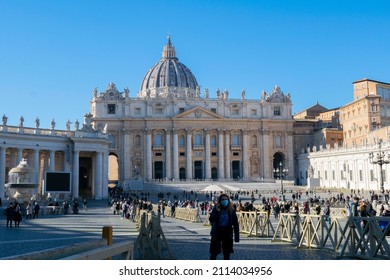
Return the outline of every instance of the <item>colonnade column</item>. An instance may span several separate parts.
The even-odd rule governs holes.
[[[187,129],[187,136],[186,155],[186,178],[188,179],[192,179],[193,175],[192,177],[192,130]]]
[[[34,153],[33,156],[33,166],[35,173],[35,183],[39,184],[40,179],[39,176],[39,170],[40,172],[39,163],[39,150],[34,150],[33,153]]]
[[[230,179],[231,177],[231,170],[230,153],[230,131],[228,130],[226,131],[225,132],[225,175],[226,173],[225,177],[226,179]]]
[[[178,149],[178,132],[177,130],[173,130],[173,177],[175,180],[179,179],[179,166]]]
[[[210,134],[209,130],[205,130],[205,154],[206,152],[205,161],[205,179],[207,180],[211,179],[211,163],[210,144]]]
[[[145,170],[146,178],[147,180],[151,180],[152,178],[152,139],[151,132],[150,130],[146,130],[146,161]]]
[[[55,152],[54,150],[50,150],[50,158],[49,167],[49,171],[55,171]]]
[[[223,153],[224,149],[223,142],[223,132],[222,130],[218,130],[218,177],[219,179],[223,179],[224,177],[224,158]]]
[[[243,178],[247,178],[248,176],[248,164],[249,166],[248,157],[248,137],[247,137],[249,132],[245,130],[243,130],[242,133],[242,158]]]
[[[104,152],[103,153],[103,157],[102,162],[103,166],[102,183],[102,198],[108,198],[108,188],[105,186],[108,186],[108,159],[109,155],[108,151]]]
[[[0,198],[4,201],[5,184],[5,180],[6,176],[5,177],[6,163],[6,148],[4,147],[0,147]]]
[[[171,131],[166,129],[165,131],[166,137],[165,142],[165,157],[166,155],[165,164],[165,177],[168,177],[166,178],[171,179],[172,175],[171,164]]]
[[[22,161],[23,153],[23,149],[19,148],[18,147],[17,152],[16,165],[14,166],[16,166]]]
[[[123,144],[122,161],[121,159],[122,165],[122,170],[119,180],[123,182],[123,181],[132,177],[133,171],[132,161],[130,149],[131,146],[130,141],[130,137],[131,133],[130,130],[125,129],[123,132]]]
[[[73,172],[72,177],[73,175],[72,186],[72,192],[73,198],[78,198],[79,194],[79,156],[80,152],[77,150],[76,149],[73,153]]]
[[[98,151],[96,153],[95,162],[95,186],[94,185],[93,195],[94,195],[96,199],[102,199],[102,177],[104,173],[103,172],[102,152]]]

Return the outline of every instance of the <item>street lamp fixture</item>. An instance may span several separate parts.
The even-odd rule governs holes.
[[[380,168],[380,185],[382,195],[385,192],[384,187],[384,183],[382,166],[390,163],[390,154],[388,154],[382,151],[381,149],[382,139],[379,139],[378,142],[379,151],[376,153],[372,153],[374,152],[369,153],[369,160],[371,164],[378,164]],[[387,155],[387,161],[385,158]]]
[[[287,175],[288,173],[288,169],[284,168],[282,162],[280,162],[279,165],[279,167],[275,169],[273,169],[273,171],[276,177],[280,179],[281,183],[281,188],[282,200],[285,201],[285,198],[283,186],[283,177]]]

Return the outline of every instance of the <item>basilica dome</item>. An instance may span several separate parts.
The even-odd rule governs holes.
[[[168,38],[168,42],[164,47],[161,60],[151,68],[149,70],[144,77],[138,97],[148,98],[155,97],[161,97],[176,96],[174,97],[194,96],[199,88],[195,77],[190,70],[190,69],[180,62],[176,56],[175,48],[173,47],[169,35]]]

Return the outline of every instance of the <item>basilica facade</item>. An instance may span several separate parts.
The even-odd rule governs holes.
[[[163,48],[162,57],[146,74],[136,96],[132,96],[127,88],[120,92],[114,83],[110,83],[104,92],[93,91],[90,112],[85,114],[82,128],[76,119],[73,131],[70,126],[70,120],[66,125],[66,130],[57,130],[53,119],[50,129],[41,128],[37,117],[35,127],[25,127],[22,115],[19,124],[9,124],[4,114],[0,128],[0,198],[10,197],[9,190],[20,186],[10,185],[8,173],[20,163],[25,163],[33,170],[28,182],[34,186],[37,195],[49,195],[45,180],[47,173],[70,173],[70,188],[60,195],[67,197],[94,197],[98,199],[108,198],[107,186],[113,181],[121,186],[135,182],[172,181],[230,181],[234,180],[268,182],[275,182],[275,170],[281,166],[289,172],[282,179],[294,181],[293,129],[292,106],[290,94],[284,94],[277,85],[269,92],[260,92],[257,99],[247,99],[245,89],[239,94],[241,98],[232,98],[226,89],[211,93],[208,88],[201,89],[193,72],[177,59],[174,47],[168,37],[168,42]]]
[[[215,95],[206,88],[201,90],[193,73],[176,56],[176,51],[168,36],[168,43],[163,47],[162,58],[146,73],[137,96],[132,96],[127,88],[122,91],[118,90],[114,83],[110,83],[105,91],[101,92],[94,90],[91,104],[92,122],[95,129],[108,133],[110,158],[114,157],[118,163],[116,171],[120,185],[132,180],[142,180],[149,182],[156,180],[212,180],[227,181],[231,180],[266,181],[273,181],[275,175],[273,170],[282,164],[289,172],[285,179],[294,178],[292,102],[289,94],[284,94],[277,85],[269,92],[261,92],[258,99],[247,99],[245,91],[240,92],[241,98],[230,98],[228,90],[216,90]]]

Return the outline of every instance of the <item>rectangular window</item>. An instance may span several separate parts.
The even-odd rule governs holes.
[[[108,112],[106,113],[111,114],[115,114],[116,110],[116,105],[114,104],[108,104],[108,108],[107,106]]]
[[[370,181],[373,182],[374,180],[374,171],[372,170],[370,170]]]
[[[363,171],[361,170],[359,170],[359,181],[361,181],[362,183],[363,179]]]
[[[185,109],[183,108],[179,108],[179,113],[183,113]]]
[[[217,153],[216,152],[212,152],[211,155],[212,157],[216,157],[217,155]]]
[[[233,152],[233,156],[239,156],[239,153],[237,152]]]
[[[137,115],[141,115],[141,108],[138,107],[134,109],[134,114]]]
[[[257,114],[257,110],[256,109],[252,109],[251,112],[251,113],[252,116],[256,116]]]
[[[332,170],[332,180],[335,181],[335,170]]]
[[[184,157],[185,156],[185,152],[180,152],[180,154],[178,154],[182,157]]]
[[[326,181],[327,179],[327,171],[326,169],[324,175]]]
[[[276,116],[280,116],[281,113],[280,108],[279,106],[275,106],[274,109],[274,115]]]
[[[157,157],[161,157],[162,155],[162,153],[155,153],[156,158]]]
[[[217,113],[216,108],[211,108],[211,112],[216,113]]]
[[[351,170],[349,170],[349,176],[350,174],[349,179],[351,182],[353,179],[353,171]]]

